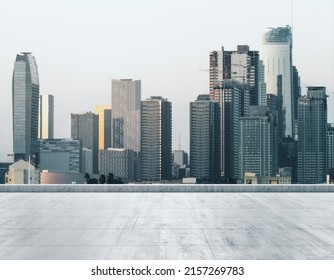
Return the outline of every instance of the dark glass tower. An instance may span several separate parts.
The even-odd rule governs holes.
[[[299,98],[298,109],[298,183],[306,184],[326,183],[326,173],[327,169],[326,164],[326,143],[327,121],[327,104],[326,87],[308,87],[307,96],[303,96]]]
[[[37,140],[38,136],[38,122],[39,100],[39,80],[37,67],[34,56],[28,52],[18,53],[15,61],[13,74],[12,87],[13,124],[13,144],[14,160],[17,161],[21,159],[28,160],[30,156],[38,152]]]
[[[190,169],[191,177],[196,177],[199,183],[220,183],[220,107],[218,102],[214,102],[209,95],[202,94],[204,95],[199,95],[196,101],[190,103]]]

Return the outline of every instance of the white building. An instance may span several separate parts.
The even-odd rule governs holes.
[[[278,95],[280,89],[282,91],[283,99],[283,109],[285,112],[285,136],[293,136],[293,123],[292,100],[292,36],[291,29],[288,25],[287,27],[281,27],[273,28],[264,34],[261,46],[260,56],[265,68],[265,73],[264,75],[267,91],[269,93]],[[278,86],[278,76],[282,76],[282,84]]]
[[[23,160],[20,160],[16,162],[9,166],[9,170],[6,174],[5,183],[8,184],[38,184],[39,182],[39,171],[35,169],[35,166]]]

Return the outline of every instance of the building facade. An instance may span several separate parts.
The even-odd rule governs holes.
[[[117,148],[132,149],[136,152],[140,152],[140,141],[141,99],[141,81],[139,80],[135,81],[130,79],[122,79],[120,80],[112,80],[112,147]]]
[[[249,102],[251,106],[265,105],[265,97],[266,91],[264,83],[264,70],[262,62],[259,59],[259,51],[250,51],[248,45],[238,45],[236,51],[225,51],[223,46],[220,51],[212,51],[209,58],[210,70],[210,88],[209,88],[211,99],[218,101],[219,97],[219,89],[217,89],[217,85],[221,85],[222,81],[232,79],[248,85],[249,91]]]
[[[172,107],[171,102],[159,96],[153,96],[141,102],[141,175],[141,179],[147,181],[151,181],[172,180]]]
[[[278,93],[278,76],[281,75],[282,81],[283,109],[285,113],[285,121],[284,136],[294,136],[293,100],[293,91],[292,84],[293,86],[292,49],[292,36],[291,29],[288,25],[287,27],[281,27],[273,28],[263,35],[260,54],[265,68],[265,74],[264,76],[266,85],[267,93],[276,94]]]
[[[196,178],[198,182],[215,183],[220,183],[220,107],[218,102],[214,102],[210,97],[210,95],[199,95],[196,101],[190,103],[190,176]]]
[[[241,177],[247,172],[255,173],[257,177],[272,176],[276,176],[277,170],[277,146],[276,123],[275,116],[268,111],[267,110],[266,106],[250,106],[250,117],[242,117],[240,121],[240,163]]]
[[[332,169],[334,168],[334,123],[330,123],[328,124],[327,125],[327,133],[326,137],[327,153],[327,170]]]
[[[39,110],[38,106],[39,100],[39,79],[37,67],[34,56],[28,52],[24,52],[17,55],[14,67],[12,85],[12,93],[13,125],[13,144],[14,160],[17,161],[21,159],[28,160],[33,154],[37,153],[38,123],[38,114]]]
[[[76,139],[82,139],[82,147],[92,150],[93,156],[93,161],[92,165],[94,174],[98,174],[98,151],[99,135],[98,131],[99,127],[99,120],[98,115],[91,112],[88,112],[80,114],[71,114],[71,138]]]
[[[111,148],[106,149],[108,150],[100,150],[99,152],[100,170],[100,174],[104,174],[106,177],[110,172],[115,176],[113,177],[118,177],[122,179],[124,183],[131,181],[135,179],[134,165],[135,155],[133,150],[129,149]]]
[[[245,98],[242,96],[247,95],[247,88],[245,89],[244,85],[234,80],[227,80],[222,82],[221,93],[220,111],[221,117],[221,128],[220,132],[221,134],[220,138],[221,144],[221,172],[222,180],[227,183],[234,183],[243,181],[240,171],[240,118],[249,116],[249,107],[244,102]]]
[[[327,127],[327,104],[326,87],[308,87],[307,96],[303,96],[299,99],[298,106],[298,183],[304,184],[326,183],[327,163],[326,139]]]
[[[5,184],[39,184],[39,170],[36,169],[35,166],[23,160],[18,160],[18,161],[14,163],[9,166],[9,169],[5,176]]]
[[[39,142],[40,157],[39,160],[39,168],[42,170],[56,171],[60,172],[81,173],[82,171],[82,144],[81,140],[77,139],[40,139]]]
[[[54,137],[54,96],[52,95],[40,95],[39,98],[39,103],[38,134],[38,138],[41,139],[53,139]]]
[[[99,127],[98,131],[99,135],[99,141],[98,148],[99,150],[103,150],[109,148],[111,148],[111,116],[112,114],[111,105],[98,105],[100,106],[95,106],[94,113],[98,115],[99,121]]]

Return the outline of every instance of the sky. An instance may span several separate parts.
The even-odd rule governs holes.
[[[111,79],[131,78],[142,81],[142,100],[154,95],[162,96],[172,102],[173,112],[173,149],[182,149],[189,150],[189,102],[194,101],[199,94],[208,93],[209,85],[208,73],[198,69],[208,69],[210,51],[221,49],[222,45],[227,50],[236,50],[237,45],[249,45],[251,50],[260,50],[262,35],[271,27],[293,25],[293,64],[297,66],[300,75],[304,94],[306,86],[326,86],[329,97],[328,116],[329,123],[334,121],[334,0],[307,1],[299,0],[255,0],[249,1],[205,0],[201,1],[175,0],[94,0],[60,0],[56,1],[38,0],[0,0],[0,161],[5,161],[7,153],[12,153],[12,75],[16,54],[23,51],[31,51],[35,57],[39,72],[40,94],[53,94],[55,99],[55,138],[70,138],[70,114],[93,110],[95,105],[111,104]]]

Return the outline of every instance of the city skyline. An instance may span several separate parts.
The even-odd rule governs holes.
[[[111,103],[111,80],[125,78],[142,80],[142,100],[152,95],[162,95],[173,103],[173,149],[179,146],[178,138],[181,134],[181,148],[189,152],[189,103],[195,99],[198,94],[208,93],[208,75],[197,70],[208,67],[208,53],[224,45],[228,49],[235,49],[238,44],[248,44],[252,50],[260,50],[261,39],[268,26],[283,26],[291,24],[291,1],[281,1],[279,5],[273,2],[262,3],[255,1],[250,8],[250,3],[244,3],[241,20],[231,19],[230,15],[221,15],[221,21],[217,20],[219,7],[224,5],[216,1],[197,3],[180,3],[178,7],[174,2],[168,4],[164,2],[154,3],[147,1],[140,4],[129,1],[122,3],[109,3],[101,1],[100,5],[91,5],[84,2],[79,10],[75,11],[75,5],[62,2],[50,8],[38,1],[32,1],[28,8],[24,2],[1,0],[1,72],[0,131],[9,131],[0,135],[0,159],[5,162],[6,154],[12,152],[11,93],[11,83],[14,57],[20,51],[31,50],[36,58],[40,80],[40,94],[51,93],[55,99],[55,138],[70,137],[70,113],[82,111],[90,111],[95,105]],[[327,88],[329,108],[328,122],[334,122],[332,94],[333,90],[333,5],[332,1],[321,1],[317,4],[294,1],[293,49],[293,64],[297,66],[301,79],[302,85],[323,86]],[[23,15],[20,9],[15,15],[14,10],[20,2],[24,11],[29,10],[36,16],[22,28],[22,32],[30,28],[33,32],[28,35],[17,32],[19,26],[13,23],[14,15],[19,16],[21,25],[27,15]],[[70,23],[69,33],[62,24],[56,27],[57,20],[48,13],[49,9],[61,10],[64,6],[64,22]],[[88,8],[93,8],[92,14],[96,20],[100,11],[101,20],[86,27],[85,16],[89,14]],[[118,25],[119,31],[113,24],[116,18],[128,16],[133,16],[125,26]],[[257,17],[259,21],[246,26],[250,18],[246,9],[254,9],[253,17]],[[112,31],[114,35],[109,41],[104,37],[104,31]],[[61,49],[57,39],[67,39],[67,44]],[[210,16],[207,8],[214,5],[218,8]],[[284,12],[269,15],[270,7]],[[36,4],[41,5],[38,15],[32,10]],[[45,28],[49,28],[55,38],[49,38]],[[93,41],[98,38],[102,41],[96,47]],[[228,3],[231,10],[236,8],[236,4]],[[316,18],[311,24],[307,18],[311,16]],[[184,20],[183,15],[188,11],[192,12]],[[112,13],[109,18],[102,8]],[[203,20],[200,24],[195,22],[196,17]],[[174,21],[167,25],[172,15]],[[127,39],[129,34],[133,34],[133,39]],[[259,10],[269,11],[262,15]],[[68,35],[75,31],[73,38]],[[125,49],[120,51],[120,44]],[[45,18],[44,13],[48,15],[49,19]]]

